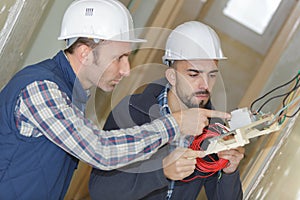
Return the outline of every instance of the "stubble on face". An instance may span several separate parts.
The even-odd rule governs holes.
[[[175,71],[175,76],[176,80],[175,85],[175,89],[177,96],[178,100],[180,100],[182,104],[188,108],[204,108],[208,102],[211,96],[210,90],[214,84],[214,80],[212,79],[208,80],[213,73],[214,75],[218,71],[216,67],[217,63],[216,61],[206,60],[196,60],[194,61],[178,61],[174,63],[173,67]],[[203,76],[209,77],[205,80]],[[201,78],[201,82],[197,82],[200,80]]]
[[[206,105],[210,97],[210,92],[207,90],[202,90],[192,93],[191,95],[185,94],[180,90],[176,86],[176,92],[178,97],[183,104],[188,108],[204,108]],[[206,100],[202,100],[198,103],[199,102],[195,103],[196,102],[192,100],[194,99],[192,98],[196,98],[197,95],[207,95],[208,97],[208,99]]]
[[[95,53],[98,55],[93,57],[97,58],[94,63],[96,67],[95,68],[95,75],[96,73],[96,69],[99,72],[96,77],[98,79],[93,82],[97,85],[97,87],[102,89],[102,90],[107,92],[111,92],[120,81],[123,78],[119,71],[120,67],[119,61],[120,57],[129,55],[131,51],[131,44],[129,43],[123,42],[109,41],[105,41],[105,43],[102,43],[101,46],[99,44],[99,49],[96,49]]]

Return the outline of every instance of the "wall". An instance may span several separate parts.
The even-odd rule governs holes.
[[[51,5],[47,14],[43,16],[30,42],[31,42],[30,47],[28,47],[28,52],[26,53],[26,57],[23,63],[22,62],[23,66],[29,65],[45,59],[53,57],[57,52],[65,47],[65,43],[62,41],[58,41],[57,39],[60,33],[61,23],[63,16],[64,12],[68,6],[73,0],[53,0]]]
[[[226,18],[222,13],[222,9],[228,0],[211,0],[207,1],[205,6],[199,15],[199,20],[204,22],[213,27],[218,34],[220,38],[224,55],[229,59],[220,62],[220,69],[225,89],[227,102],[226,103],[227,107],[226,111],[230,111],[237,108],[244,94],[252,80],[262,63],[264,56],[256,51],[252,48],[242,43],[234,37],[234,35],[223,31],[224,27],[226,27],[224,24],[224,18]],[[243,26],[239,25],[235,28],[243,28]],[[240,31],[236,30],[235,32],[237,33]]]
[[[277,143],[273,148],[272,154],[270,154],[271,159],[267,160],[264,164],[265,166],[253,184],[254,184],[250,191],[245,195],[245,199],[258,200],[281,199],[295,200],[300,198],[299,192],[300,188],[299,182],[300,174],[299,168],[300,162],[299,155],[300,157],[300,117],[293,119],[286,127],[282,129],[282,134]]]
[[[274,70],[270,77],[265,77],[267,80],[266,84],[261,93],[261,95],[264,94],[277,86],[287,82],[295,76],[300,70],[300,48],[299,50],[300,42],[300,28],[298,27],[287,48],[280,58],[278,63],[274,68]],[[271,111],[275,109],[279,106],[281,102],[280,100],[271,101],[265,108],[265,111]],[[273,94],[277,94],[279,93],[275,93]]]
[[[246,199],[299,199],[299,193],[300,189],[299,184],[296,183],[300,175],[296,169],[299,165],[297,159],[300,143],[299,136],[299,116],[287,121],[282,127],[280,131],[267,136],[261,137],[251,143],[247,148],[246,157],[243,162],[246,164],[242,168],[243,185]],[[248,88],[255,93],[263,94],[280,85],[287,82],[298,73],[300,69],[299,62],[300,29],[299,24],[300,3],[298,2],[291,14],[285,26],[283,27],[282,32],[275,42],[268,56],[267,60],[277,60],[273,67],[270,62],[263,65],[252,85],[253,88]],[[282,97],[271,101],[265,107],[264,112],[270,112],[275,114],[281,106]],[[300,105],[298,101],[290,112],[289,115],[295,112]],[[284,88],[281,93],[287,92],[291,88]],[[299,90],[295,97],[299,97],[300,94]],[[278,92],[268,96],[269,97],[278,94]],[[263,73],[266,67],[268,73]],[[252,95],[252,98],[256,99],[256,95]],[[259,88],[257,81],[261,83]],[[281,50],[283,52],[278,55]]]
[[[232,110],[238,108],[239,103],[241,100],[253,78],[256,74],[263,61],[264,57],[250,48],[225,34],[226,33],[218,32],[222,43],[223,50],[225,55],[228,59],[220,62],[220,71],[224,82],[227,100],[227,107],[226,111],[230,112]]]
[[[38,1],[34,0],[1,0],[0,5],[0,26],[1,30],[0,35],[0,59],[1,63],[0,70],[0,88],[7,83],[7,82],[15,72],[19,70],[21,67],[32,36],[40,19],[43,14],[47,14],[47,9],[51,4],[51,0],[42,0]]]

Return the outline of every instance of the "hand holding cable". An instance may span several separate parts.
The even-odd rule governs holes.
[[[232,116],[229,114],[224,112],[199,108],[190,108],[192,109],[181,110],[183,111],[176,112],[172,114],[178,124],[179,124],[181,133],[185,135],[201,135],[203,131],[203,130],[208,124],[208,118],[217,118],[228,119]]]
[[[199,157],[204,157],[204,154],[205,155],[203,151],[196,151],[189,149],[178,147],[180,148],[177,148],[166,157],[163,160],[163,171],[166,177],[171,180],[181,180],[190,175],[194,172],[196,165],[196,158]]]
[[[240,162],[244,157],[244,155],[245,149],[242,147],[238,147],[238,148],[227,150],[221,151],[217,153],[218,157],[221,159],[225,159],[229,161],[227,165],[222,171],[227,174],[228,174],[232,173],[236,171]]]

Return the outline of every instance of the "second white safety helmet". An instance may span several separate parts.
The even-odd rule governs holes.
[[[163,62],[168,65],[168,61],[183,60],[209,59],[214,59],[218,60],[222,59],[226,59],[223,54],[221,47],[220,41],[218,36],[214,30],[208,26],[200,22],[196,21],[190,21],[182,24],[178,26],[172,31],[167,40],[165,50],[165,54],[163,57]]]
[[[126,7],[122,3],[117,0],[76,0],[68,7],[64,15],[61,27],[61,32],[58,38],[60,40],[69,40],[73,42],[80,37],[117,41],[128,42],[145,42],[145,40],[135,38],[133,22],[131,15]],[[67,44],[68,47],[72,44]]]

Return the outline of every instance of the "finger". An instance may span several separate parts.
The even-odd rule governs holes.
[[[217,118],[230,119],[231,117],[232,116],[228,113],[215,110],[201,109],[204,110],[205,115],[210,118]]]
[[[219,154],[222,155],[231,155],[235,156],[244,155],[245,149],[243,147],[239,147],[237,148],[232,149],[228,150],[225,150],[218,152],[218,156]]]
[[[221,158],[229,160],[231,158],[232,160],[232,157],[236,156],[238,153],[239,155],[239,153],[232,150],[225,150],[227,151],[218,152],[218,157]]]
[[[209,122],[208,118],[206,118],[203,120],[204,126],[205,127],[209,125]]]
[[[196,164],[197,164],[197,163],[196,159],[188,160],[190,159],[184,159],[186,160],[182,163],[181,167],[188,167],[192,169],[194,169]]]
[[[203,151],[197,151],[189,149],[185,154],[185,156],[184,154],[185,158],[190,159],[201,158],[205,156],[205,152]]]
[[[186,173],[184,174],[188,173],[192,173],[195,169],[195,165],[191,166],[187,166],[180,168],[181,169],[177,172],[180,173]]]
[[[175,165],[180,168],[180,167],[193,166],[195,165],[197,161],[196,160],[196,159],[181,158],[181,159],[176,161]]]
[[[196,165],[187,165],[189,166],[184,166],[176,167],[174,172],[178,174],[179,175],[181,173],[190,173],[194,171],[196,167]]]
[[[245,148],[243,147],[237,147],[236,150],[241,153],[244,154],[245,152]]]
[[[233,156],[229,154],[221,154],[219,155],[218,153],[218,157],[222,159],[225,159],[230,161],[234,160],[234,156]]]
[[[232,162],[239,162],[243,159],[244,155],[244,154],[239,152],[236,150],[226,150],[228,151],[219,152],[218,155],[219,158],[230,160]]]

